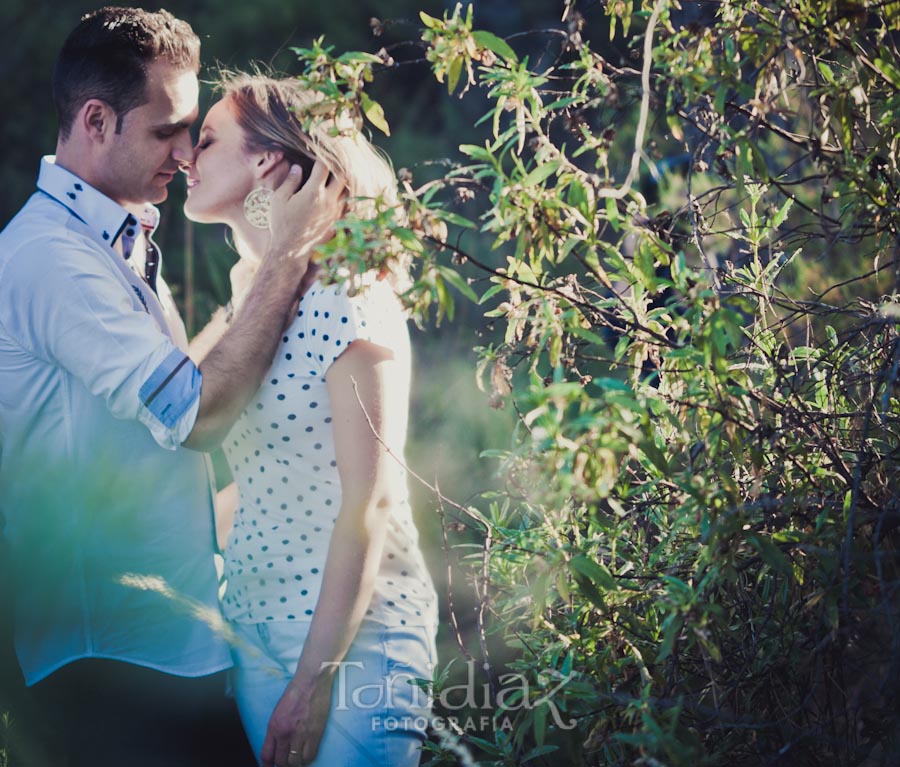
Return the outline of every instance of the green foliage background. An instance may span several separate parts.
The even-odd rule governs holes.
[[[343,88],[344,104],[377,133],[380,103],[392,131],[381,143],[393,154],[405,192],[404,217],[388,210],[373,221],[346,220],[330,252],[347,265],[388,258],[398,243],[415,254],[417,284],[407,297],[423,327],[410,463],[422,477],[421,518],[445,596],[443,663],[433,683],[439,717],[429,749],[433,764],[894,764],[900,761],[897,632],[900,408],[900,230],[897,212],[900,3],[869,0],[736,0],[567,2],[557,4],[481,3],[469,8],[328,6],[328,17],[304,8],[302,32],[284,44],[306,48],[299,61],[286,49],[276,61],[318,89]],[[300,10],[277,2],[223,13],[195,4],[172,8],[210,36],[205,53],[232,65],[271,54],[270,41],[284,35]],[[223,297],[229,251],[207,231],[195,233],[197,318]],[[27,174],[10,162],[5,190],[15,195],[32,184],[34,159]],[[185,233],[170,214],[167,252],[178,252]],[[32,153],[36,122],[9,137]],[[459,700],[469,673],[480,698]],[[369,38],[369,16],[384,34]],[[322,32],[333,50],[312,42]],[[477,375],[483,395],[466,386]]]

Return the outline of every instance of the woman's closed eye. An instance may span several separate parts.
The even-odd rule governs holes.
[[[202,152],[211,145],[212,141],[211,139],[204,139],[197,143],[193,149],[192,156],[191,164],[193,164],[197,159],[200,153]]]

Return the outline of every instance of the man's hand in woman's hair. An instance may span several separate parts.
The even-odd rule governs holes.
[[[273,193],[270,214],[270,228],[272,237],[267,257],[299,259],[304,265],[308,263],[316,246],[333,236],[335,222],[343,215],[346,200],[345,185],[342,179],[335,177],[321,161],[316,161],[308,180],[304,184],[302,171],[299,165],[292,165],[284,181]]]

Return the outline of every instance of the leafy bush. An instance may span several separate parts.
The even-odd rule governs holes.
[[[459,739],[490,764],[835,764],[896,764],[898,753],[897,525],[900,518],[900,333],[897,125],[900,121],[900,3],[863,0],[732,0],[711,4],[619,0],[580,10],[569,0],[560,28],[502,38],[475,28],[471,9],[423,18],[423,54],[438,82],[467,99],[484,99],[485,140],[464,141],[450,170],[420,184],[405,170],[406,209],[372,222],[348,222],[338,244],[345,264],[363,256],[374,237],[416,251],[419,281],[407,297],[417,312],[452,316],[453,289],[481,306],[498,340],[480,348],[479,375],[494,404],[514,407],[518,422],[509,449],[486,455],[500,460],[504,491],[453,511],[447,552],[470,566],[475,596],[475,625],[456,615],[462,652],[477,661],[493,718],[490,726],[457,727]],[[377,62],[355,53],[336,59],[319,45],[305,75],[314,87],[357,84],[395,64],[386,51]],[[384,115],[359,87],[342,103],[384,130]],[[432,747],[434,763],[455,763],[461,747],[448,729]],[[622,49],[621,62],[603,37],[606,31]],[[516,52],[528,40],[531,58]]]

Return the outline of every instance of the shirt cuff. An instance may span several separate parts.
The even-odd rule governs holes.
[[[139,395],[140,401],[139,418],[149,429],[156,442],[165,449],[176,449],[188,437],[194,426],[199,409],[202,374],[190,358],[178,349],[174,349],[151,374],[140,388]]]

